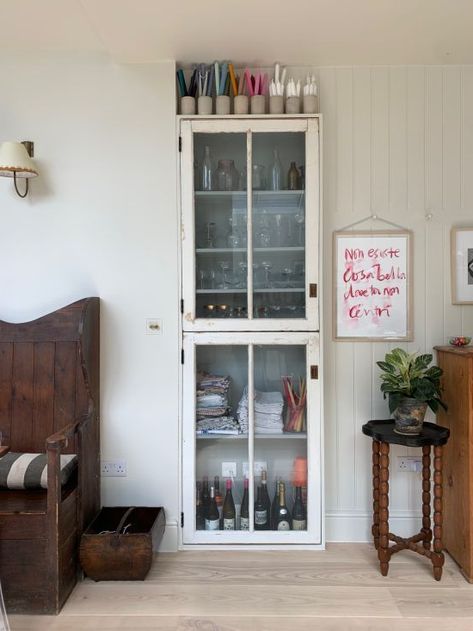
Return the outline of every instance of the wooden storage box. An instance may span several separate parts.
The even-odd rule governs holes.
[[[96,581],[105,580],[144,580],[152,564],[153,552],[158,546],[162,538],[165,527],[165,515],[163,507],[104,507],[81,537],[80,552],[80,562],[83,570],[86,575]]]

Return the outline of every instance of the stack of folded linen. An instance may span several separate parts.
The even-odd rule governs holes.
[[[198,434],[211,433],[238,433],[238,425],[234,418],[229,414],[228,403],[228,392],[230,384],[230,377],[224,376],[213,375],[206,373],[198,373],[197,377],[196,400],[196,430]]]
[[[254,404],[254,422],[256,434],[270,434],[283,433],[283,423],[282,416],[284,401],[282,394],[278,391],[272,392],[263,392],[256,390]],[[245,426],[248,432],[248,391],[246,387],[238,406],[237,413],[237,417],[241,427]]]

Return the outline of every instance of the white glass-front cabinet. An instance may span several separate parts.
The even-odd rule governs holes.
[[[322,402],[319,327],[319,224],[320,182],[318,116],[292,118],[181,118],[182,294],[183,362],[182,443],[182,545],[288,545],[323,546]],[[231,490],[232,502],[224,503],[227,489]],[[209,500],[211,486],[215,489],[216,502]]]

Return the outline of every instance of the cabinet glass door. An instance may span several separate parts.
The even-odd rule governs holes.
[[[319,197],[317,120],[237,120],[214,121],[196,120],[181,122],[183,137],[182,171],[183,237],[183,328],[188,331],[223,330],[229,331],[318,330],[317,289],[319,254],[318,219]]]
[[[185,520],[184,543],[320,543],[321,532],[320,409],[320,384],[308,368],[318,360],[318,336],[302,333],[286,334],[284,342],[271,333],[234,333],[230,341],[225,333],[201,333],[185,335],[185,357],[189,357],[184,387],[184,496]]]
[[[254,133],[252,142],[253,175],[252,179],[253,267],[254,318],[277,318],[296,319],[305,318],[305,249],[305,132],[286,132],[282,133]]]
[[[246,318],[248,312],[247,289],[247,216],[246,171],[247,139],[245,133],[217,134],[195,133],[194,138],[194,190],[195,207],[194,211],[196,288],[196,318]]]

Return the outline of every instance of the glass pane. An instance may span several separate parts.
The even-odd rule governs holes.
[[[196,347],[196,478],[197,482],[196,495],[196,528],[202,530],[249,530],[248,500],[242,510],[244,490],[244,480],[248,475],[248,427],[243,418],[238,422],[238,405],[248,385],[248,352],[246,346],[209,346]],[[216,496],[214,503],[210,497],[212,487]]]
[[[301,132],[288,133],[254,133],[253,138],[253,256],[254,318],[305,318],[305,134]]]
[[[254,346],[255,411],[254,471],[255,479],[255,529],[290,530],[307,530],[307,460],[306,347],[302,345],[281,346],[277,345]],[[257,524],[257,511],[261,510],[264,518],[264,504],[269,515],[265,523]],[[258,505],[258,495],[262,498]]]
[[[245,191],[246,185],[246,134],[238,133],[204,134],[198,132],[194,137],[194,154],[196,265],[196,317],[207,318],[247,317],[247,196]]]

